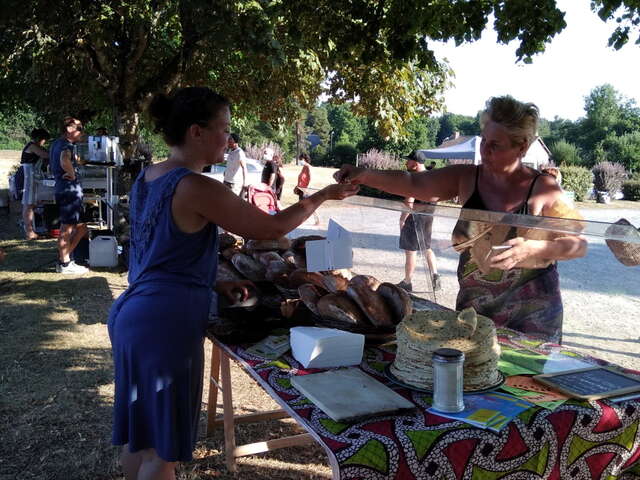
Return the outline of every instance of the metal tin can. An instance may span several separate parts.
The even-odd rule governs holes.
[[[433,409],[444,412],[450,413],[459,412],[464,410],[463,392],[463,372],[464,354],[459,350],[447,348],[442,348],[433,352],[432,360],[434,385],[433,383]]]

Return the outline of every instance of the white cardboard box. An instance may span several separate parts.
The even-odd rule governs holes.
[[[364,335],[329,328],[309,327],[293,327],[291,331],[291,347],[294,358],[306,368],[325,368],[358,365],[362,360],[365,339]]]

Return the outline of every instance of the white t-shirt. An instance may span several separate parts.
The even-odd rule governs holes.
[[[244,151],[239,147],[229,153],[227,157],[226,168],[224,174],[224,181],[230,183],[234,183],[242,184],[243,180],[243,175],[241,165],[241,160],[244,160],[246,163],[246,157]]]

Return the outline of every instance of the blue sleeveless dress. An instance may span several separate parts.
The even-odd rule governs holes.
[[[171,212],[171,202],[176,186],[184,176],[194,173],[185,168],[177,168],[152,181],[145,182],[143,170],[132,187],[130,204],[131,236],[129,287],[112,306],[108,321],[115,371],[115,397],[112,441],[114,445],[128,444],[131,452],[152,448],[166,461],[190,461],[195,444],[201,403],[204,360],[204,340],[209,311],[215,297],[212,289],[216,277],[218,244],[217,227],[210,223],[197,233],[183,233],[174,223]]]

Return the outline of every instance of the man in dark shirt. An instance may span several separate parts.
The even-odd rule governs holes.
[[[76,176],[77,157],[75,144],[82,137],[83,125],[78,119],[71,117],[64,117],[61,136],[50,147],[50,166],[55,179],[55,199],[59,208],[60,232],[58,243],[58,252],[59,256],[56,268],[57,273],[70,274],[82,274],[88,272],[87,268],[76,264],[70,257],[80,240],[87,235],[88,230],[85,224],[80,223],[80,219],[83,205],[83,195],[82,188]]]

